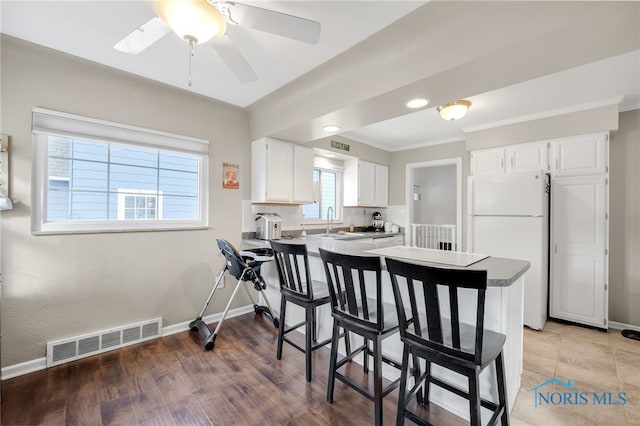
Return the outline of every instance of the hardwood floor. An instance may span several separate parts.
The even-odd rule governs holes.
[[[217,425],[373,425],[373,403],[337,380],[333,405],[326,402],[326,391],[329,347],[314,351],[314,377],[311,383],[305,382],[304,355],[285,344],[282,362],[275,359],[277,331],[270,321],[249,314],[225,321],[213,352],[204,352],[196,335],[186,332],[4,381],[2,387],[1,423],[9,425],[35,424],[58,425],[111,425],[115,424],[186,425],[212,424]],[[511,422],[513,426],[608,425],[640,425],[640,342],[623,338],[617,329],[607,333],[549,321],[541,333],[524,328],[524,369],[521,389],[511,414]],[[593,407],[585,406],[535,407],[531,388],[552,377],[571,379],[577,390],[626,391],[627,404],[623,406]],[[430,411],[422,410],[432,423],[439,425],[462,425],[467,423],[432,404]],[[397,389],[384,399],[384,424],[395,424]],[[349,374],[363,374],[359,364],[351,364]]]
[[[277,331],[270,321],[248,314],[227,320],[221,330],[214,350],[209,352],[203,350],[195,333],[184,332],[123,349],[3,381],[1,417],[1,424],[68,424],[103,425],[126,424],[181,425],[215,424],[268,425],[373,425],[373,403],[338,381],[333,404],[326,403],[326,393],[329,347],[314,351],[314,375],[311,383],[305,381],[304,355],[286,344],[281,362],[276,359],[276,345]],[[384,424],[395,424],[397,390],[384,399]],[[465,424],[456,418],[434,406],[431,419],[438,424]],[[361,374],[361,367],[354,363],[350,373]]]

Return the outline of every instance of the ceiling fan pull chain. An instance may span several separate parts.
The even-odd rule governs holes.
[[[194,41],[191,37],[187,39],[189,46],[189,61],[188,82],[188,86],[191,87],[192,85],[192,58],[194,55]]]

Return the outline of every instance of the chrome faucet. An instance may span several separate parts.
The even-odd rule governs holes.
[[[327,234],[331,233],[333,222],[334,215],[334,211],[332,206],[329,206],[327,210],[327,225],[326,232]]]

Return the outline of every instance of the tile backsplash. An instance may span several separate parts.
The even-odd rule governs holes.
[[[304,219],[302,206],[270,205],[253,205],[250,200],[243,200],[243,216],[242,220],[243,226],[242,232],[256,232],[255,219],[256,213],[276,213],[280,215],[282,219],[282,227],[283,231],[292,231],[301,229],[301,225]],[[347,227],[353,224],[355,227],[370,226],[372,221],[372,215],[374,211],[378,211],[383,214],[383,218],[404,227],[404,206],[391,206],[388,208],[344,208],[343,213],[344,217],[342,221],[336,223],[335,227]],[[315,225],[304,225],[308,229],[322,228],[325,224],[319,224]],[[400,210],[394,207],[402,207]]]

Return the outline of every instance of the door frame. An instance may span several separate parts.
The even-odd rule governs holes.
[[[415,173],[415,169],[435,167],[447,165],[456,165],[456,230],[457,228],[456,240],[457,250],[462,252],[462,157],[453,157],[444,159],[419,162],[406,164],[405,181],[405,209],[406,213],[405,234],[405,242],[410,242],[411,238],[411,224],[413,221],[413,208],[412,204],[413,200],[413,188]]]

